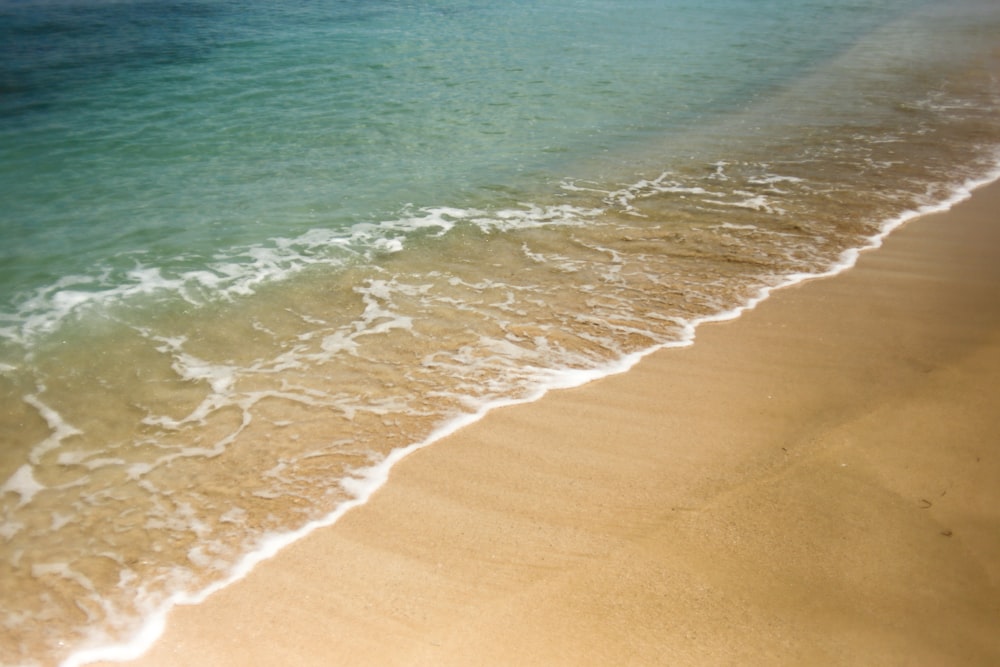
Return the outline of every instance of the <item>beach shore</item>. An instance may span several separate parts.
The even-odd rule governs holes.
[[[175,609],[164,635],[136,666],[365,665],[616,665],[831,664],[1000,665],[1000,287],[1000,185],[993,183],[949,211],[913,220],[839,276],[783,289],[736,321],[702,326],[692,347],[656,352],[626,373],[499,411],[404,460],[370,502],[292,546],[200,605]]]

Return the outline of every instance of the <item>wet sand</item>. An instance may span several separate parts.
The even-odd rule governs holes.
[[[294,545],[201,605],[175,609],[162,639],[135,666],[310,665],[633,665],[815,664],[1000,665],[1000,244],[1000,187],[994,183],[951,211],[914,220],[841,275],[782,290],[739,320],[702,327],[694,346],[652,354],[629,372],[500,411],[403,461],[370,503]]]

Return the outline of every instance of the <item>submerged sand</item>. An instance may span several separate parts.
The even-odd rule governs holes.
[[[1000,665],[1000,185],[993,184],[952,210],[913,221],[842,275],[787,288],[736,321],[702,327],[695,346],[656,353],[625,374],[549,395],[536,403],[503,409],[403,461],[368,504],[292,546],[201,605],[176,609],[161,640],[135,665],[614,665],[825,664]]]

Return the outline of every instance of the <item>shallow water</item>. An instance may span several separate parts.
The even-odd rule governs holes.
[[[795,3],[731,1],[709,10],[694,2],[634,3],[323,2],[274,7],[270,3],[0,2],[0,234],[0,495],[4,608],[0,618],[0,662],[53,664],[89,649],[126,644],[163,608],[216,586],[305,527],[328,521],[377,487],[397,455],[490,407],[620,370],[651,348],[690,342],[695,323],[734,313],[778,286],[851,264],[857,250],[915,212],[945,205],[998,172],[1000,86],[996,80],[1000,10],[987,2]]]

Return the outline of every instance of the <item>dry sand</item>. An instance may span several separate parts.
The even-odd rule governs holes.
[[[843,275],[786,289],[736,321],[702,327],[695,346],[654,354],[627,373],[501,411],[406,459],[369,503],[291,547],[199,606],[179,608],[171,615],[166,634],[136,666],[370,665],[1000,665],[1000,186],[993,184],[951,211],[913,221]]]

